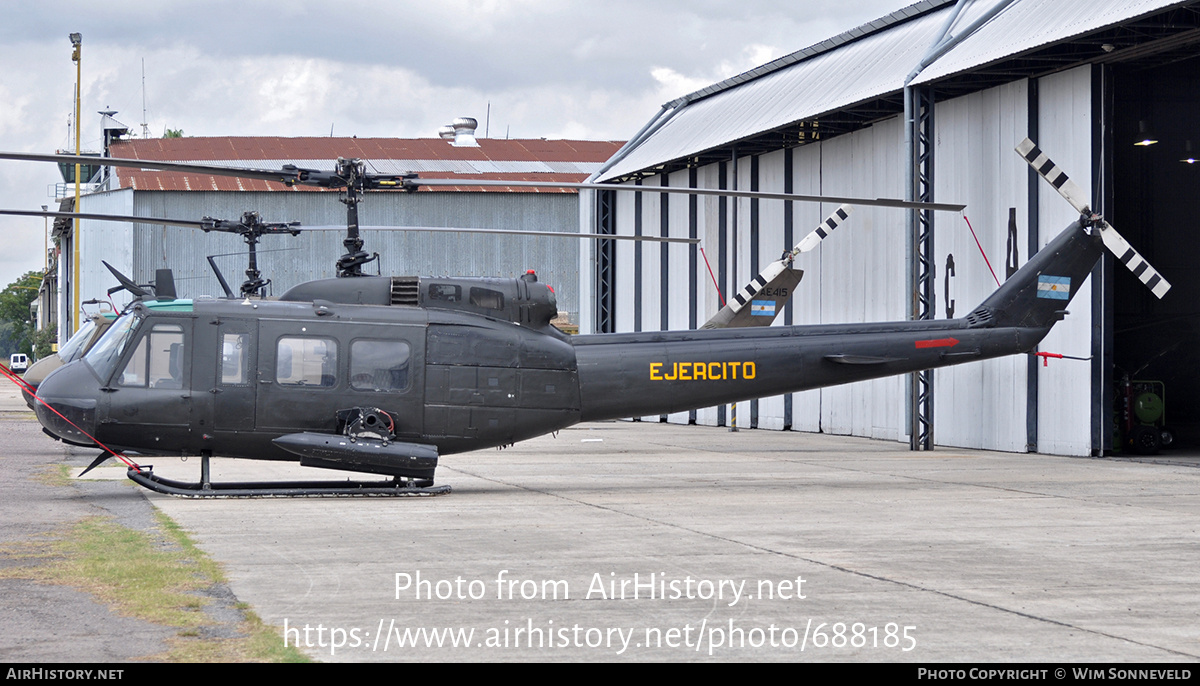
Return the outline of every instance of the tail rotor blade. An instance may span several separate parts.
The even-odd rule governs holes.
[[[782,259],[771,263],[732,298],[728,306],[736,313],[753,299],[767,284],[788,268],[788,264]]]
[[[1016,147],[1016,151],[1053,187],[1082,215],[1091,215],[1092,211],[1088,204],[1088,195],[1075,183],[1043,152],[1030,139],[1026,138]]]
[[[1152,267],[1107,221],[1102,221],[1100,225],[1101,237],[1106,247],[1159,299],[1163,298],[1171,286],[1154,267]]]
[[[1161,300],[1171,287],[1170,283],[1106,221],[1093,214],[1083,190],[1075,183],[1043,152],[1027,137],[1016,147],[1016,151],[1085,218],[1085,223],[1089,222],[1096,227],[1106,248]]]
[[[793,256],[802,252],[807,252],[813,249],[845,220],[853,210],[853,205],[843,204],[820,225],[797,244],[792,252]]]
[[[734,296],[728,306],[736,313],[749,302],[769,283],[791,266],[791,261],[797,254],[814,249],[820,242],[837,228],[853,212],[853,207],[847,203],[840,206],[815,229],[811,232],[779,260],[771,263]]]

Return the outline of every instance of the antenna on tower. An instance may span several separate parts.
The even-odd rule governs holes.
[[[145,76],[144,57],[141,61],[142,73],[142,89],[143,111],[142,124],[141,122],[143,140],[150,138],[147,120],[146,107],[145,82]]]

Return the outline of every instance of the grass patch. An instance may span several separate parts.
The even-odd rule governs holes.
[[[71,484],[71,474],[72,467],[65,463],[59,463],[57,464],[47,465],[45,469],[40,470],[37,475],[32,478],[37,482],[49,486],[66,486]]]
[[[0,548],[0,558],[17,565],[0,568],[0,577],[33,579],[68,585],[85,590],[120,613],[177,630],[167,653],[149,658],[174,662],[309,661],[307,657],[293,648],[284,649],[279,631],[265,624],[244,606],[239,606],[244,619],[237,628],[240,638],[207,638],[205,630],[214,623],[202,610],[210,601],[202,591],[225,581],[219,566],[195,546],[185,532],[166,516],[156,512],[162,538],[129,529],[103,517],[88,518],[56,534]]]

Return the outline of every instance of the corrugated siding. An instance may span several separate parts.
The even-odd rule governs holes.
[[[90,299],[108,300],[107,290],[117,284],[116,280],[100,261],[106,261],[126,275],[137,274],[132,277],[139,283],[153,283],[154,271],[138,275],[133,268],[133,238],[131,224],[114,222],[80,220],[80,253],[82,257],[80,268],[80,302]],[[120,190],[80,197],[81,212],[91,213],[133,215],[133,191]],[[124,290],[112,295],[112,300],[119,308],[131,301],[130,295]]]
[[[935,198],[967,203],[967,215],[1000,282],[1006,279],[1009,209],[1016,208],[1018,266],[1028,261],[1028,165],[1011,149],[1027,135],[1028,88],[1025,80],[942,103],[936,107]],[[1014,356],[935,371],[935,439],[938,444],[1021,452],[1026,451],[1027,357]],[[998,287],[963,217],[941,212],[936,218],[937,319],[947,319],[946,281],[956,317],[965,316]],[[956,274],[949,278],[946,256],[953,255]],[[1053,226],[1048,233],[1052,237],[1060,227]]]
[[[640,331],[660,330],[661,294],[664,289],[670,289],[673,284],[663,283],[659,257],[659,245],[642,243],[641,250],[642,279],[641,283],[640,312],[637,323]],[[642,235],[658,235],[660,231],[660,210],[661,194],[652,191],[652,186],[660,184],[660,177],[655,177],[648,186],[650,190],[641,193]],[[659,415],[643,417],[644,421],[659,421]]]
[[[821,247],[822,277],[822,318],[826,323],[904,320],[906,315],[905,212],[893,209],[858,207],[849,221]],[[821,193],[865,197],[902,197],[903,133],[897,117],[858,132],[822,143]],[[822,431],[896,440],[906,434],[904,416],[906,386],[902,376],[823,389],[821,399]]]
[[[1005,277],[1009,207],[1016,208],[1018,266],[1028,261],[1028,167],[1012,149],[1027,133],[1028,84],[1022,81],[937,104],[936,199],[968,203],[968,216],[1002,282]],[[798,256],[795,265],[806,272],[791,303],[794,324],[893,321],[906,319],[905,212],[897,209],[857,207],[848,222],[816,250]],[[936,371],[935,434],[938,445],[1017,451],[1026,450],[1027,357],[1015,356]],[[898,117],[860,131],[793,150],[794,193],[871,197],[902,197],[903,133]],[[907,438],[906,378],[897,377],[804,392],[793,396],[792,429],[900,440]],[[1087,67],[1041,80],[1041,145],[1083,185],[1090,187],[1090,76]],[[1090,369],[1087,363],[1062,361],[1040,368],[1039,450],[1046,453],[1085,454],[1090,450]],[[950,280],[950,296],[955,302],[955,316],[965,316],[997,288],[962,216],[943,212],[936,214],[936,304],[938,318],[946,318],[946,256],[953,253],[956,273]],[[658,330],[658,288],[670,289],[671,328],[683,328],[673,313],[689,287],[686,262],[671,261],[669,282],[659,286],[657,249],[647,249],[642,258],[641,329]],[[1072,316],[1056,327],[1041,349],[1086,357],[1090,348],[1090,285],[1084,285],[1072,307]],[[760,202],[759,268],[783,252],[782,202]],[[617,282],[618,331],[633,331],[635,301],[632,247],[623,247]],[[739,205],[737,278],[726,263],[726,296],[751,278],[749,200]],[[719,200],[705,197],[698,202],[700,236],[714,272],[719,269]],[[1045,244],[1075,218],[1070,207],[1047,188],[1041,189],[1041,244]],[[793,242],[800,240],[836,207],[829,204],[795,203]],[[781,151],[759,157],[761,190],[782,190],[784,155]],[[703,260],[699,264],[701,323],[721,307]],[[783,398],[759,400],[759,427],[783,428]],[[658,233],[657,194],[646,192],[643,199],[643,233]],[[622,193],[618,199],[618,232],[633,233],[633,195]],[[686,195],[671,206],[672,235],[686,233]],[[718,188],[718,164],[697,170],[701,187]],[[750,188],[749,158],[739,160],[739,188]],[[697,411],[697,422],[715,426],[718,412],[712,408]],[[749,426],[750,404],[738,405],[738,425]],[[686,185],[686,171],[671,175],[671,185]],[[643,181],[648,190],[661,182],[657,175]],[[687,421],[682,412],[670,420]]]
[[[698,220],[698,232],[704,252],[700,257],[698,267],[702,272],[699,279],[697,321],[701,325],[722,308],[721,298],[713,278],[720,278],[720,256],[718,247],[720,243],[720,222],[719,199],[715,197],[700,197],[697,202]],[[698,169],[697,186],[705,188],[720,188],[720,167],[716,163]],[[718,423],[718,413],[716,407],[697,410],[697,423],[715,427]],[[725,295],[729,295],[728,284],[724,291]],[[711,266],[712,275],[708,274]],[[706,266],[705,255],[708,261]]]
[[[795,324],[901,320],[905,317],[904,216],[900,210],[860,207],[844,227],[815,251],[798,256],[795,266],[806,271],[792,304]],[[892,170],[900,167],[901,129],[898,121],[892,120],[859,132],[796,150],[794,188],[796,193],[820,193],[874,197],[899,195],[901,182]],[[903,435],[905,386],[902,379],[886,379],[794,394],[792,428],[899,440]],[[726,298],[753,277],[751,250],[757,250],[759,270],[790,247],[783,239],[783,203],[776,201],[760,202],[759,244],[752,246],[750,200],[728,201],[729,236],[732,240],[732,215],[738,213],[738,262],[736,274],[732,264],[732,242],[727,247],[725,278]],[[669,328],[684,328],[684,306],[690,277],[684,248],[673,247],[668,284],[659,284],[658,247],[643,252],[640,302],[642,330],[661,330],[659,312],[660,288],[668,288]],[[634,259],[632,247],[618,249],[618,331],[635,331]],[[699,233],[713,271],[720,275],[719,199],[702,197],[697,204]],[[814,228],[837,205],[796,203],[793,244]],[[703,259],[697,264],[701,324],[722,306]],[[759,158],[759,189],[783,190],[783,151]],[[642,206],[643,233],[658,233],[659,222],[658,194],[651,191],[662,179],[659,175],[645,179]],[[780,429],[785,424],[783,396],[759,400],[759,427]],[[618,232],[633,233],[633,193],[621,193],[618,200]],[[671,235],[687,235],[686,195],[671,203]],[[719,164],[698,169],[699,185],[709,188],[719,187]],[[738,188],[750,188],[750,158],[738,160]],[[697,423],[716,425],[717,411],[712,408],[697,411]],[[738,403],[738,426],[750,426],[751,405]],[[678,172],[670,176],[671,185],[687,185],[687,172]],[[687,422],[686,412],[670,416],[670,421]],[[727,166],[728,186],[732,186],[731,164]]]
[[[640,330],[640,323],[636,319],[637,309],[635,305],[635,266],[638,242],[630,241],[618,241],[616,249],[616,262],[615,269],[617,276],[615,304],[615,326],[617,331],[625,332]],[[615,210],[617,233],[634,236],[636,196],[636,192],[617,192],[615,200]],[[626,186],[633,187],[633,183],[627,183]]]
[[[751,232],[750,215],[751,200],[746,199],[730,199],[731,212],[737,213],[737,259],[726,261],[731,266],[727,276],[728,287],[725,292],[727,299],[737,293],[756,273],[750,270],[750,236]],[[748,191],[751,187],[751,163],[749,158],[744,157],[737,160],[737,178],[736,189]],[[740,428],[747,428],[751,426],[751,404],[748,400],[736,404],[736,417],[730,416],[729,423]],[[729,188],[736,187],[731,178]],[[729,227],[732,232],[732,221]]]
[[[689,247],[684,244],[661,244],[653,250],[661,261],[662,252],[666,252],[670,281],[664,286],[668,289],[666,298],[668,330],[687,330],[690,324],[689,307],[691,273],[689,267]],[[667,195],[668,209],[668,236],[686,238],[689,232],[688,213],[689,209],[688,196],[677,194]],[[685,170],[668,175],[668,185],[687,187],[689,180],[689,172]],[[688,411],[669,415],[668,420],[674,423],[686,423],[690,420]],[[661,235],[661,222],[656,222],[656,233]]]
[[[598,241],[588,240],[580,248],[580,267],[577,271],[576,287],[578,308],[578,323],[580,333],[595,333],[595,321],[596,285]],[[597,194],[593,191],[582,191],[577,195],[578,201],[577,216],[578,226],[588,231],[594,230],[597,207]]]
[[[822,259],[825,249],[824,245],[797,257],[795,267],[804,271],[804,275],[789,305],[793,313],[793,325],[818,324],[824,322],[822,306],[826,287]],[[793,191],[798,194],[819,194],[821,190],[821,171],[822,149],[820,145],[810,145],[795,150],[793,159],[794,179]],[[793,395],[793,429],[814,432],[821,431],[821,400],[824,389],[816,389]],[[830,204],[794,203],[794,241],[798,242],[819,224],[835,208]]]
[[[747,252],[757,249],[759,270],[780,258],[786,244],[784,240],[784,203],[776,201],[759,201],[759,246],[747,245]],[[784,150],[759,156],[759,191],[784,192]],[[758,428],[781,430],[785,427],[784,396],[775,396],[758,400]],[[784,318],[781,312],[773,325],[782,325]],[[751,276],[758,271],[747,271],[746,275]]]
[[[1081,188],[1092,189],[1091,125],[1092,119],[1090,66],[1042,78],[1039,83],[1039,145]],[[1038,367],[1039,381],[1038,451],[1051,454],[1086,455],[1090,454],[1090,411],[1093,393],[1089,363],[1065,360],[1061,363]],[[1092,281],[1089,277],[1078,289],[1070,307],[1070,316],[1054,328],[1040,346],[1040,350],[1084,357],[1091,355],[1092,336],[1091,327]],[[1040,244],[1044,246],[1063,228],[1078,218],[1074,209],[1043,183],[1040,188],[1039,214]]]
[[[555,288],[560,310],[578,313],[580,239],[365,230],[365,251],[381,253],[378,270],[385,275],[442,275],[514,277],[535,268],[541,281]],[[370,194],[360,205],[360,223],[365,226],[419,225],[544,230],[577,233],[579,225],[578,196],[562,194],[430,193],[426,194]],[[140,224],[133,245],[133,270],[136,279],[151,279],[156,268],[168,266],[175,270],[181,297],[222,294],[218,284],[203,256],[236,253],[216,260],[235,291],[244,278],[246,245],[238,236]],[[307,226],[345,226],[345,207],[329,193],[263,193],[139,192],[128,215],[182,218],[216,217],[233,220],[250,208],[259,212],[264,221],[300,221]],[[275,296],[304,281],[335,276],[335,261],[343,252],[344,228],[336,230],[307,232],[299,236],[264,236],[259,243],[259,270],[271,280]],[[365,270],[376,273],[374,262]]]

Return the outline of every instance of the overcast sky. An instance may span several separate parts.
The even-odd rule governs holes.
[[[0,151],[50,152],[75,147],[68,126],[72,115],[75,73],[68,33],[83,34],[82,137],[84,150],[100,150],[98,109],[117,109],[116,118],[140,136],[144,122],[153,138],[171,128],[192,136],[269,135],[389,137],[435,137],[438,128],[459,115],[478,118],[482,136],[489,102],[491,137],[625,140],[634,134],[665,102],[912,4],[903,0],[608,0],[604,2],[553,0],[440,0],[436,2],[363,1],[355,3],[205,0],[73,2],[6,3],[0,33]],[[28,270],[42,269],[43,220],[0,217],[0,288]],[[35,209],[54,202],[48,194],[59,177],[54,165],[0,161],[0,208]]]

